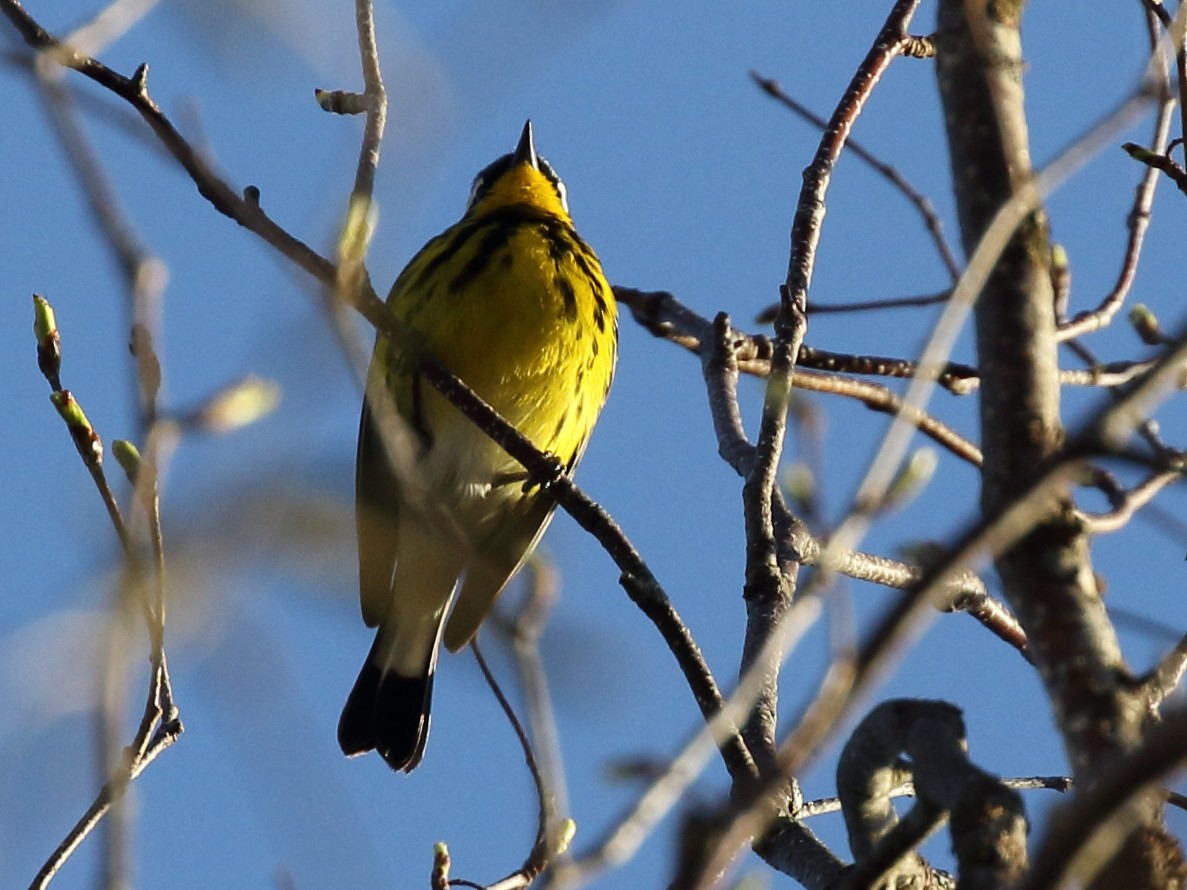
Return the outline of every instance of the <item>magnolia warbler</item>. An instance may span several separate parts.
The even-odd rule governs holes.
[[[553,514],[554,502],[541,487],[526,485],[526,471],[418,375],[410,356],[380,336],[369,372],[384,383],[368,390],[385,392],[419,441],[413,469],[433,500],[432,511],[405,495],[383,445],[374,407],[364,398],[357,451],[356,500],[361,606],[366,625],[378,628],[371,650],[345,705],[338,728],[339,745],[348,756],[376,749],[394,770],[412,771],[421,760],[427,738],[434,671],[441,639],[454,652],[472,639],[496,597],[530,554]],[[611,385],[617,354],[617,307],[597,256],[573,229],[564,185],[548,162],[536,153],[529,120],[514,152],[497,159],[477,175],[463,218],[427,243],[399,275],[386,302],[392,314],[439,360],[539,448],[552,454],[568,472],[579,461]]]

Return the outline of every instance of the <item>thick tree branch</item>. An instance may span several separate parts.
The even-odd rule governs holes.
[[[1148,823],[1148,812],[1162,796],[1155,786],[1166,774],[1180,766],[1187,755],[1187,713],[1177,712],[1153,727],[1140,745],[1111,766],[1096,782],[1059,807],[1049,818],[1047,834],[1034,856],[1033,866],[1017,890],[1044,890],[1067,885],[1087,886],[1135,826]],[[1138,830],[1138,838],[1151,852],[1149,866],[1141,873],[1131,866],[1117,870],[1112,866],[1098,877],[1096,887],[1182,887],[1182,858],[1174,841],[1148,826]]]
[[[780,772],[796,775],[859,695],[866,691],[918,627],[928,608],[939,603],[952,577],[981,560],[1005,552],[1032,528],[1041,506],[1083,472],[1084,461],[1117,450],[1169,389],[1171,380],[1187,357],[1187,324],[1172,337],[1173,345],[1120,401],[1107,403],[1085,420],[1078,432],[1056,458],[1045,467],[1017,499],[958,534],[951,545],[930,564],[918,584],[892,606],[867,637],[851,662],[833,666],[813,701],[804,710],[792,730],[779,743]],[[778,783],[768,783],[736,801],[734,819],[722,829],[711,864],[718,868],[743,844],[784,821],[777,809],[782,798]]]
[[[1088,536],[1077,518],[1066,485],[1050,488],[1049,499],[1037,505],[1033,525],[1015,544],[995,556],[1006,596],[1028,636],[1031,655],[1040,671],[1077,778],[1087,780],[1120,753],[1132,749],[1140,740],[1145,713],[1141,696],[1131,682],[1097,586],[1088,551]],[[1011,235],[976,304],[978,366],[982,376],[981,398],[984,462],[981,503],[986,514],[997,512],[1031,487],[1038,468],[1048,465],[1061,449],[1064,433],[1060,417],[1055,308],[1046,219],[1038,205]],[[1021,82],[1023,66],[1019,28],[1023,3],[1001,3],[991,7],[946,0],[939,5],[937,70],[947,129],[964,250],[971,256],[1001,207],[1019,194],[1034,192]],[[1156,825],[1157,812],[1149,807],[1141,824]],[[1130,851],[1134,860],[1148,859],[1136,848]]]
[[[1116,672],[1123,669],[1120,653],[1093,580],[1085,536],[1074,520],[1067,491],[1056,491],[1056,499],[1043,507],[1047,519],[997,561],[1009,598],[1031,640],[1031,647],[1059,712],[1064,713],[1064,735],[1077,770],[1136,736],[1135,710],[1116,685]],[[1048,244],[1045,218],[1037,211],[1020,227],[1006,247],[977,305],[978,362],[983,378],[981,407],[985,457],[981,504],[988,514],[1014,499],[1058,450],[1062,441]],[[1020,86],[1021,58],[1016,20],[995,21],[989,16],[965,18],[969,8],[954,0],[941,5],[938,66],[941,95],[945,103],[955,185],[965,247],[971,254],[998,208],[1020,190],[1033,188]],[[1099,732],[1107,724],[1106,737],[1091,738],[1082,734]],[[1078,699],[1081,694],[1100,696],[1094,703]],[[1094,721],[1082,712],[1084,708],[1100,712]]]

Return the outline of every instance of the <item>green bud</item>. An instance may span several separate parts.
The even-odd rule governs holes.
[[[816,493],[816,480],[811,470],[806,464],[797,462],[787,466],[782,475],[783,488],[791,500],[799,504],[811,503]]]
[[[1159,159],[1160,155],[1132,142],[1127,142],[1122,144],[1121,148],[1134,159],[1146,164],[1148,164],[1153,160]]]
[[[1129,310],[1129,321],[1141,340],[1148,345],[1160,345],[1164,340],[1164,336],[1158,320],[1154,313],[1145,305],[1138,303]]]
[[[914,451],[886,493],[882,506],[883,511],[899,508],[912,499],[930,482],[934,475],[938,464],[938,458],[934,449],[925,447]]]
[[[66,390],[60,390],[51,394],[50,398],[59,414],[69,427],[93,432],[93,428],[81,407],[70,391]]]
[[[60,337],[53,308],[45,298],[35,294],[33,298],[35,315],[33,327],[37,343],[37,356],[39,369],[55,390],[60,389],[61,352],[60,347]]]
[[[135,445],[128,440],[116,439],[111,442],[111,452],[123,470],[130,482],[135,485],[137,481],[141,465],[141,456]]]
[[[557,827],[557,831],[555,839],[554,854],[558,856],[563,855],[569,848],[575,836],[577,829],[577,823],[571,818],[565,818]]]
[[[280,389],[277,383],[253,376],[249,376],[229,386],[213,396],[197,413],[196,422],[200,428],[216,433],[226,433],[254,423],[274,410],[280,399]]]
[[[44,297],[34,294],[33,298],[35,310],[34,331],[39,344],[44,342],[51,336],[57,333],[56,317],[53,308]]]

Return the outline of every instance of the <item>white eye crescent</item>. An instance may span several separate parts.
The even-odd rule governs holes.
[[[483,175],[479,174],[473,181],[468,199],[465,208],[467,212],[473,207],[479,196],[480,192],[484,190],[485,186],[485,181]]]
[[[551,165],[545,159],[539,158],[541,172],[551,181],[555,188],[562,206],[566,213],[569,213],[569,207],[567,195],[567,188],[564,182],[559,177]]]

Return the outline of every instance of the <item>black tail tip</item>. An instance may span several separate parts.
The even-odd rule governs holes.
[[[412,678],[390,673],[382,678],[374,704],[372,728],[375,740],[375,748],[393,770],[411,772],[422,760],[429,732],[433,674]]]
[[[388,765],[395,771],[410,772],[421,762],[428,737],[433,676],[407,677],[392,673],[384,674],[369,660],[364,665],[345,704],[339,721],[337,734],[339,746],[345,755],[353,757],[376,749]]]
[[[354,757],[376,748],[375,719],[375,708],[381,677],[381,671],[368,661],[364,665],[345,703],[338,725],[337,734],[339,746],[345,755]]]

